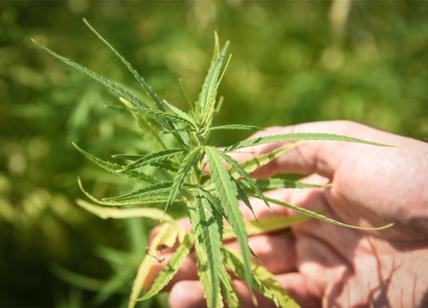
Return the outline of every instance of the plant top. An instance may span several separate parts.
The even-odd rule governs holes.
[[[137,301],[153,297],[164,288],[173,277],[190,251],[195,250],[198,266],[198,273],[204,292],[208,307],[223,307],[225,302],[230,307],[239,307],[239,300],[232,285],[231,272],[245,281],[250,290],[254,290],[270,299],[279,307],[289,307],[298,306],[295,302],[264,267],[256,262],[248,245],[248,236],[282,229],[311,217],[345,227],[369,230],[380,230],[391,225],[368,229],[346,224],[312,211],[264,195],[264,191],[280,188],[301,188],[326,187],[289,180],[283,177],[255,180],[250,173],[296,147],[299,142],[314,140],[354,142],[375,145],[381,144],[350,137],[324,133],[293,133],[267,136],[246,140],[222,149],[210,146],[210,135],[218,131],[237,130],[258,130],[255,126],[239,124],[213,125],[215,116],[220,110],[223,99],[218,97],[219,86],[231,57],[228,53],[229,41],[222,48],[215,33],[213,57],[196,101],[188,101],[189,110],[185,111],[160,98],[147,82],[116,49],[97,32],[85,19],[86,24],[95,34],[120,60],[147,94],[150,101],[146,101],[118,83],[82,66],[34,41],[36,45],[67,65],[87,75],[108,89],[118,100],[117,104],[109,106],[129,113],[133,117],[141,131],[144,142],[148,144],[152,152],[135,154],[113,154],[114,161],[108,161],[94,156],[75,144],[76,149],[98,166],[107,171],[136,181],[139,188],[126,193],[99,199],[89,193],[78,179],[79,186],[91,203],[83,200],[76,201],[80,206],[102,218],[123,218],[140,217],[161,221],[161,227],[147,249],[147,253],[140,266],[130,296],[129,307],[133,307]],[[252,221],[244,221],[239,206],[240,201],[251,209],[250,196],[264,200],[267,206],[274,204],[287,207],[301,215],[293,217],[267,217]],[[242,163],[235,161],[229,153],[248,147],[275,142],[284,144],[272,152],[260,155]],[[183,230],[168,213],[168,209],[179,203],[185,203],[192,230]],[[150,287],[146,285],[150,269],[158,261],[166,264]],[[225,248],[222,241],[233,237],[239,242],[240,254]],[[170,259],[165,260],[160,256],[162,247],[178,246]],[[208,165],[209,174],[204,171]]]

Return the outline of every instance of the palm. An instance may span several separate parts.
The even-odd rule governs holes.
[[[369,285],[364,285],[362,294],[349,294],[350,290],[341,290],[342,286],[349,286],[349,281],[371,280],[375,278],[368,275],[373,268],[365,268],[374,264],[373,254],[379,241],[373,238],[371,234],[343,228],[315,220],[312,220],[293,227],[293,233],[295,238],[296,270],[302,278],[300,286],[293,283],[293,287],[299,289],[299,294],[305,294],[298,299],[305,306],[320,305],[323,300],[328,308],[339,301],[343,304],[341,296],[348,297],[344,300],[351,304],[368,304],[361,302],[368,298],[369,293],[376,289],[375,282],[371,281]],[[320,192],[312,192],[308,198],[312,199],[310,204],[314,205],[314,200],[318,199],[317,205],[324,203],[324,213],[332,217],[338,216],[327,203],[324,194]],[[362,292],[361,285],[358,290]],[[301,291],[306,289],[306,293]]]
[[[410,300],[404,296],[411,289],[416,288],[413,262],[423,255],[423,251],[414,251],[419,248],[421,235],[415,236],[415,232],[396,217],[390,218],[396,222],[394,228],[378,232],[364,232],[340,227],[316,220],[312,220],[293,227],[296,269],[302,284],[296,284],[296,278],[288,274],[278,278],[283,280],[283,286],[293,293],[293,289],[300,289],[294,295],[304,305],[311,306],[315,304],[330,307],[335,305],[342,306],[390,306],[394,303],[411,303],[414,307],[417,303],[415,297]],[[312,210],[322,210],[326,215],[348,223],[364,226],[371,225],[378,225],[389,222],[379,217],[385,216],[371,211],[378,206],[382,210],[382,204],[377,200],[387,200],[390,208],[402,207],[401,203],[408,204],[414,196],[387,199],[391,196],[383,196],[390,184],[385,181],[382,185],[376,185],[376,190],[370,190],[369,187],[376,184],[377,179],[371,183],[372,177],[362,172],[349,177],[351,164],[343,167],[335,175],[332,188],[326,191],[314,190],[309,192],[295,191],[287,192],[282,197]],[[374,172],[385,167],[381,161],[373,161],[373,166],[365,169]],[[369,179],[364,190],[365,203],[361,203],[361,188],[364,179]],[[312,176],[312,181],[319,181],[320,177]],[[291,279],[295,279],[291,285],[286,284]],[[394,179],[386,174],[386,178]],[[393,285],[394,291],[390,292]]]

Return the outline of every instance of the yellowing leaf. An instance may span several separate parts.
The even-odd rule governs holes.
[[[96,81],[103,85],[119,97],[124,97],[129,101],[135,106],[139,106],[148,107],[148,105],[144,103],[140,100],[134,95],[123,87],[117,83],[93,71],[88,69],[73,61],[67,58],[62,56],[48,48],[40,44],[36,41],[32,40],[37,46],[45,51],[55,58],[67,65],[85,74]]]
[[[233,287],[231,278],[224,268],[223,269],[223,270],[220,277],[221,279],[221,285],[222,293],[228,308],[239,308],[239,300],[236,292]]]
[[[101,205],[110,206],[116,206],[135,205],[159,203],[163,203],[167,201],[167,200],[166,196],[148,196],[143,198],[129,199],[128,199],[124,201],[107,201],[98,199],[85,190],[81,181],[79,177],[78,180],[78,184],[80,189],[84,194],[87,197],[93,202]]]
[[[130,296],[130,299],[128,304],[128,308],[132,308],[135,306],[138,297],[143,287],[146,283],[152,268],[158,261],[157,259],[153,256],[157,254],[157,247],[162,246],[172,247],[176,241],[177,235],[177,229],[175,226],[168,224],[164,224],[160,226],[159,231],[156,235],[152,240],[148,249],[149,253],[144,258],[140,265],[136,276],[134,280]]]
[[[122,209],[100,206],[95,205],[90,203],[83,200],[78,199],[77,204],[88,211],[97,216],[103,219],[111,218],[118,219],[123,219],[137,217],[142,217],[160,221],[173,221],[172,217],[164,213],[162,210],[154,208],[142,208]]]
[[[222,307],[222,299],[220,291],[220,274],[223,270],[223,259],[221,249],[222,245],[221,236],[221,230],[217,222],[213,212],[213,205],[210,204],[209,200],[205,198],[203,194],[197,195],[196,207],[189,209],[193,232],[196,237],[195,241],[195,245],[198,267],[198,272],[207,302],[209,308],[213,308]]]
[[[193,245],[194,240],[192,234],[187,234],[183,241],[173,254],[168,262],[163,269],[158,275],[151,287],[142,297],[137,299],[142,301],[152,297],[161,291],[175,275],[186,257],[189,253]]]
[[[275,279],[271,273],[267,269],[260,265],[253,262],[251,265],[253,276],[255,289],[267,298],[271,299],[277,307],[288,308],[299,307],[299,305],[291,298]],[[229,250],[225,249],[226,266],[240,277],[244,277],[244,268],[241,256]]]

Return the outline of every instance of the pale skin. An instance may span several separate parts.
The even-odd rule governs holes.
[[[255,136],[293,132],[321,132],[341,134],[388,144],[395,147],[384,147],[342,142],[306,142],[255,172],[253,177],[267,177],[277,173],[298,173],[311,174],[304,181],[311,183],[331,182],[331,188],[303,190],[295,189],[271,191],[267,195],[313,210],[322,210],[323,214],[354,225],[367,227],[384,225],[393,222],[394,226],[387,230],[371,232],[348,229],[312,219],[291,228],[293,236],[287,236],[280,232],[250,237],[249,244],[263,265],[273,273],[284,289],[304,307],[428,307],[428,143],[384,132],[349,121],[307,123],[290,127],[275,127],[267,129]],[[169,305],[174,308],[206,307],[201,286],[198,281],[194,256],[189,256],[174,279],[166,289],[170,290]],[[276,215],[296,215],[286,208],[272,205],[272,210],[268,209],[262,201],[253,198],[252,203],[257,216]],[[244,161],[255,155],[273,150],[284,143],[256,146],[232,155],[238,161]],[[243,307],[252,307],[248,289],[242,281],[234,280],[234,285]],[[273,307],[272,303],[258,296],[259,307]],[[245,219],[255,219],[246,207],[241,206]],[[236,242],[229,242],[225,245],[238,249]],[[162,263],[153,271],[153,276],[161,269]],[[183,225],[188,225],[188,221],[182,221]]]

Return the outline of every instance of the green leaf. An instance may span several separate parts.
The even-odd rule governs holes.
[[[143,287],[150,273],[152,267],[158,262],[155,258],[150,255],[146,255],[140,265],[138,269],[137,274],[134,280],[131,291],[130,298],[128,304],[128,308],[133,308],[138,300],[138,298]]]
[[[224,268],[223,266],[223,270],[220,277],[221,281],[221,287],[222,293],[228,308],[239,308],[239,301],[236,292],[233,287],[231,278]]]
[[[123,209],[103,207],[92,204],[83,200],[78,199],[76,202],[81,207],[95,215],[103,219],[111,218],[118,219],[123,219],[137,217],[142,217],[162,221],[173,221],[173,218],[170,216],[165,214],[162,210],[154,208],[141,208]]]
[[[287,202],[278,200],[271,198],[265,196],[266,200],[272,203],[286,207],[292,210],[313,218],[336,225],[352,229],[362,230],[369,231],[377,231],[389,228],[395,224],[391,223],[380,227],[361,227],[344,223],[331,218],[316,212],[303,208],[293,205]]]
[[[214,44],[213,53],[211,61],[211,63],[215,62],[218,57],[219,57],[220,53],[220,46],[218,34],[215,30],[214,32]]]
[[[230,54],[220,76],[217,83],[217,88],[215,92],[212,100],[209,106],[208,110],[205,114],[204,120],[203,123],[205,123],[205,128],[207,128],[211,127],[211,124],[215,115],[217,115],[220,109],[223,102],[223,98],[221,98],[217,101],[216,97],[217,93],[217,90],[224,75],[226,71],[231,59],[231,55]]]
[[[302,189],[311,188],[327,188],[331,186],[331,184],[326,184],[322,185],[316,184],[305,183],[298,181],[294,181],[289,179],[279,178],[268,178],[266,179],[258,179],[256,180],[256,184],[260,189],[265,191],[267,190],[271,190],[285,188],[289,188],[294,189],[298,188]]]
[[[125,105],[106,105],[112,109],[123,110],[136,113],[139,112],[155,120],[167,129],[172,131],[176,131],[170,126],[161,123],[169,120],[176,121],[186,125],[192,125],[192,123],[181,117],[175,114],[164,111],[157,110],[145,107],[129,107]],[[118,99],[123,103],[123,98],[121,97]]]
[[[105,45],[115,54],[131,73],[135,79],[139,84],[146,92],[149,96],[155,103],[157,107],[160,111],[164,111],[164,107],[161,102],[157,95],[149,84],[140,75],[124,57],[103,37],[92,27],[86,19],[83,19],[84,22]],[[187,144],[188,140],[184,133],[174,133],[174,135],[181,144]],[[175,129],[175,125],[168,119],[162,119],[160,123],[167,127],[171,129]],[[127,98],[126,96],[123,97]]]
[[[268,233],[286,229],[292,226],[305,221],[309,219],[306,215],[292,216],[275,216],[270,216],[260,217],[255,220],[245,220],[245,226],[248,236]],[[224,231],[224,235],[223,240],[227,240],[235,238],[235,235],[230,227],[226,227]]]
[[[292,299],[275,279],[271,273],[266,269],[262,266],[258,264],[252,263],[252,269],[254,280],[254,286],[258,292],[267,298],[272,300],[277,307],[291,308],[292,307],[299,307],[299,305]],[[244,277],[245,273],[244,266],[242,259],[239,255],[229,250],[225,249],[225,254],[226,266],[240,277]]]
[[[149,197],[158,196],[167,197],[170,189],[173,183],[171,182],[165,182],[156,184],[144,187],[135,191],[119,195],[113,197],[103,198],[102,201],[124,201],[132,199],[144,199],[145,197]]]
[[[98,82],[102,84],[119,97],[124,98],[135,106],[145,107],[143,109],[149,109],[149,106],[143,102],[130,92],[121,86],[117,83],[95,72],[90,70],[67,58],[62,56],[46,47],[40,44],[33,39],[32,40],[37,46],[65,64],[87,75]],[[159,124],[173,129],[175,128],[173,124],[168,121],[170,120],[164,121],[160,120]],[[188,140],[184,139],[180,133],[179,136],[176,135],[177,140],[178,140],[183,144],[187,144]],[[149,95],[154,93],[148,85],[145,89],[149,91]],[[155,95],[151,98],[157,98]]]
[[[40,44],[33,39],[31,40],[40,48],[48,53],[55,58],[67,65],[85,74],[101,84],[106,87],[115,94],[119,97],[124,97],[129,101],[135,106],[142,106],[148,108],[148,105],[143,102],[135,96],[130,92],[117,83],[93,71],[88,69],[73,61],[67,58],[62,56],[48,48]]]
[[[222,157],[225,161],[231,165],[232,169],[240,175],[245,181],[249,188],[261,196],[267,206],[269,207],[269,205],[265,199],[264,199],[262,191],[252,178],[244,169],[244,168],[240,165],[232,158],[223,152],[215,148],[214,148],[218,155]],[[242,196],[246,193],[243,191],[239,194]],[[249,205],[251,210],[252,210],[251,205]]]
[[[191,110],[190,111],[192,114],[193,112],[193,105],[189,98],[189,97],[184,84],[182,79],[180,78],[179,77],[179,82],[181,90],[186,102]]]
[[[148,144],[150,146],[154,149],[166,149],[166,146],[164,142],[160,137],[159,128],[155,125],[154,120],[147,116],[140,113],[130,112],[136,121],[138,127],[141,134],[144,139]]]
[[[229,124],[227,125],[214,126],[209,128],[208,127],[208,131],[225,130],[258,130],[262,129],[262,128],[255,126],[239,124]]]
[[[213,308],[222,307],[222,301],[220,283],[220,275],[223,265],[223,261],[221,249],[222,248],[221,231],[214,215],[212,206],[208,200],[201,194],[197,196],[196,207],[189,210],[193,232],[196,236],[195,247],[198,265],[198,272],[200,279],[209,308]]]
[[[237,193],[235,185],[231,177],[223,163],[217,149],[212,147],[207,147],[206,152],[208,160],[208,164],[211,171],[211,175],[219,198],[223,207],[229,223],[235,233],[243,255],[244,261],[245,274],[244,277],[250,289],[252,288],[252,276],[250,266],[251,261],[250,256],[250,250],[248,244],[248,237],[246,233],[243,216],[241,212],[240,212],[238,200],[236,195]]]
[[[175,275],[186,257],[189,253],[193,245],[194,240],[192,234],[187,234],[184,238],[183,242],[180,245],[176,250],[171,257],[169,261],[164,268],[158,275],[150,289],[141,297],[137,300],[146,300],[154,296],[162,290]]]
[[[215,61],[212,62],[209,69],[204,81],[196,106],[200,116],[202,120],[202,125],[208,126],[212,117],[214,111],[215,99],[220,80],[224,59],[229,46],[229,41],[225,45],[218,56]]]
[[[164,224],[160,226],[159,231],[151,241],[149,249],[149,253],[145,256],[138,269],[137,274],[135,278],[133,283],[129,301],[128,308],[133,308],[136,303],[140,293],[143,287],[146,283],[152,268],[158,261],[153,255],[156,254],[156,251],[159,246],[163,246],[172,247],[176,241],[177,234],[175,228],[168,224]]]
[[[176,163],[171,160],[162,160],[164,161],[155,162],[150,165],[152,165],[157,167],[163,169],[163,171],[168,170],[174,172],[174,173],[178,171],[179,167],[179,164]]]
[[[145,131],[145,135],[149,137],[149,140],[153,140],[159,144],[162,148],[166,148],[164,143],[160,138],[155,126],[149,121],[142,121],[146,118],[150,118],[158,123],[166,129],[172,131],[176,129],[174,124],[169,120],[177,121],[175,120],[183,121],[181,118],[177,117],[172,114],[165,112],[163,108],[160,110],[155,110],[147,108],[142,108],[141,110],[137,110],[133,111],[131,104],[124,98],[120,96],[119,100],[124,106],[137,120],[138,126],[142,129],[146,128]],[[177,133],[176,132],[172,132],[175,138],[183,145],[187,146],[188,142],[188,138],[185,133],[181,132]],[[111,106],[113,108],[122,109],[116,106]],[[143,111],[144,115],[140,113]]]
[[[188,127],[184,128],[182,128],[171,130],[164,130],[160,132],[163,134],[171,134],[175,132],[187,132],[196,131],[195,129]]]
[[[291,150],[296,147],[299,143],[292,143],[294,144],[289,144],[278,148],[270,152],[265,153],[254,157],[253,158],[242,163],[241,164],[242,168],[248,173],[252,173],[253,172],[261,167],[266,165],[283,154]],[[237,172],[236,172],[231,175],[235,177],[238,176]]]
[[[90,199],[93,202],[101,205],[110,206],[114,206],[137,205],[147,204],[160,203],[165,203],[168,199],[166,195],[164,196],[148,196],[143,198],[131,199],[123,201],[106,201],[98,199],[85,190],[79,177],[78,180],[78,184],[80,189],[86,197]]]
[[[255,138],[242,141],[236,144],[231,146],[226,149],[228,151],[234,150],[246,147],[249,147],[257,145],[264,144],[279,142],[294,141],[334,141],[349,142],[366,144],[380,146],[389,146],[387,145],[373,142],[357,138],[334,134],[326,133],[289,133],[287,134],[273,135]]]
[[[124,57],[105,39],[101,34],[97,32],[89,22],[84,18],[83,19],[84,22],[93,33],[112,51],[126,67],[131,73],[137,82],[145,89],[147,93],[150,97],[155,103],[159,110],[163,110],[163,107],[159,99],[156,94],[148,83],[140,75]]]
[[[140,113],[130,111],[130,113],[133,117],[136,122],[140,132],[141,132],[143,137],[150,146],[156,149],[165,149],[166,145],[160,137],[159,135],[159,131],[158,127],[154,124],[154,119]],[[132,107],[132,103],[123,98],[118,100],[127,107]]]
[[[197,126],[193,118],[190,116],[188,114],[177,107],[169,103],[165,100],[163,100],[164,104],[166,104],[169,108],[175,115],[179,117],[184,121],[188,122],[190,124],[195,128],[197,128]]]
[[[129,160],[134,161],[141,158],[145,156],[147,154],[134,154],[118,153],[119,154],[114,154],[110,156],[113,158],[118,159]]]
[[[183,150],[181,149],[169,149],[161,151],[154,153],[150,153],[146,155],[143,156],[125,167],[121,172],[135,169],[154,163],[169,159],[174,157],[179,153],[183,152]]]
[[[217,101],[215,106],[214,115],[214,116],[218,114],[220,111],[224,101],[224,97],[222,95]]]
[[[222,206],[218,198],[214,197],[210,192],[200,187],[200,193],[204,195],[204,196],[209,202],[212,207],[214,214],[214,215],[219,222],[219,228],[222,228],[223,224],[222,218],[226,218],[226,217]]]
[[[79,147],[78,145],[73,142],[72,145],[83,155],[98,166],[108,172],[121,175],[128,178],[131,178],[150,183],[155,183],[156,179],[149,175],[139,172],[133,171],[119,172],[125,168],[125,166],[117,164],[100,159]]]
[[[219,78],[221,73],[224,60],[227,51],[229,47],[229,42],[227,41],[215,60],[211,64],[203,84],[201,93],[198,100],[201,107],[201,110],[205,111],[209,111],[209,106],[213,101],[215,97],[219,82]]]
[[[238,195],[239,199],[243,202],[252,213],[256,220],[257,218],[250,202],[248,196],[241,184],[235,180],[234,181],[236,185]]]
[[[179,192],[183,186],[185,180],[194,164],[198,161],[200,157],[200,153],[202,149],[201,147],[196,147],[185,156],[181,164],[179,169],[176,174],[173,181],[167,203],[166,202],[165,209],[165,213],[169,207],[175,200]]]

